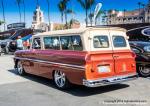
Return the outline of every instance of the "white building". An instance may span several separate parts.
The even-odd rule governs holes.
[[[33,17],[33,21],[31,27],[36,30],[48,31],[48,26],[45,22],[44,24],[44,16],[43,12],[40,8],[40,6],[37,6],[35,11],[34,12]]]
[[[125,24],[140,23],[149,23],[150,21],[150,0],[149,3],[143,8],[137,9],[130,11],[123,10],[125,11],[110,10],[107,14],[107,24],[110,25],[121,24]]]

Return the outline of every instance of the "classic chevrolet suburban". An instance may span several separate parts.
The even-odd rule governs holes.
[[[121,28],[113,27],[88,27],[90,28],[76,29],[63,30],[57,31],[52,31],[39,34],[33,36],[30,50],[26,50],[16,51],[14,59],[16,69],[20,75],[24,75],[26,73],[34,74],[35,75],[40,76],[54,80],[55,85],[59,88],[63,89],[68,87],[72,84],[83,85],[89,87],[96,87],[100,86],[120,83],[126,81],[132,80],[137,78],[136,70],[135,55],[131,50],[126,35],[126,30]]]

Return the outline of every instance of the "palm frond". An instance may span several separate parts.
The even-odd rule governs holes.
[[[82,0],[77,0],[84,9],[86,9],[86,3]]]
[[[5,22],[0,20],[0,25],[4,24]]]
[[[95,2],[95,0],[87,0],[87,4],[85,5],[87,5],[87,9],[91,8],[92,6]]]
[[[75,14],[75,12],[71,9],[67,9],[67,13],[70,14]]]

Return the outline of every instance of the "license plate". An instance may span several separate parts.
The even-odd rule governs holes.
[[[110,70],[109,66],[99,66],[98,68],[98,72],[101,73],[105,73],[110,72]]]

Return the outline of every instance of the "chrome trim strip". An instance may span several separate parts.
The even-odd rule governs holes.
[[[84,66],[80,66],[76,65],[66,64],[54,62],[44,61],[45,60],[32,59],[26,58],[14,57],[14,59],[25,60],[33,61],[36,62],[41,63],[45,63],[57,65],[61,65],[61,67],[64,67],[69,68],[67,67],[74,69],[78,68],[80,70],[85,70],[85,67]]]
[[[132,74],[128,75],[118,76],[113,77],[100,79],[94,80],[85,80],[84,78],[83,83],[83,85],[89,87],[97,87],[107,85],[116,84],[127,81],[134,80],[138,78],[138,75],[136,74]]]

